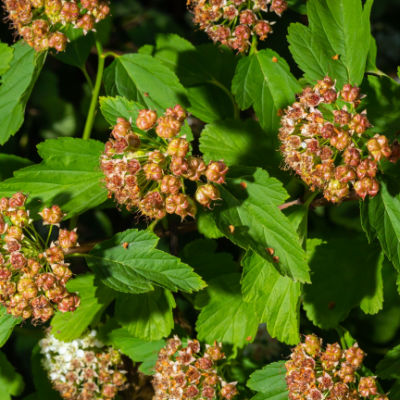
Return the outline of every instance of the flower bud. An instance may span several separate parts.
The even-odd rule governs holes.
[[[163,171],[159,164],[157,164],[153,162],[149,162],[143,165],[143,170],[147,179],[150,180],[158,181],[162,179],[163,175]]]
[[[205,173],[205,175],[209,181],[221,184],[225,182],[225,176],[228,170],[228,168],[222,161],[218,161],[216,162],[210,162]]]
[[[165,113],[165,116],[169,116],[173,118],[182,123],[187,117],[187,115],[184,109],[180,105],[176,105],[172,108],[168,108]]]
[[[219,191],[214,185],[210,184],[207,184],[199,186],[195,194],[195,198],[197,202],[206,207],[210,208],[210,205],[212,201],[220,199],[220,195]]]
[[[60,207],[56,205],[54,205],[50,207],[52,208],[45,208],[38,214],[42,217],[44,226],[45,225],[54,225],[59,226],[59,224],[63,218],[65,214],[61,211]]]
[[[174,138],[169,142],[167,151],[169,155],[179,157],[185,157],[189,149],[189,143],[186,139],[180,138]]]
[[[173,175],[165,175],[162,179],[160,187],[161,192],[167,194],[177,194],[182,186],[181,181],[179,178]]]
[[[146,110],[140,110],[138,116],[136,120],[136,126],[140,129],[146,131],[151,129],[155,124],[157,120],[157,113],[152,110],[148,110],[144,109]]]
[[[171,139],[176,136],[179,132],[181,128],[181,122],[174,118],[170,116],[163,116],[165,117],[160,117],[157,122],[156,132],[159,137],[167,139]]]

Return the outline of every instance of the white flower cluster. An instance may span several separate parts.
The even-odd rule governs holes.
[[[102,398],[106,399],[110,399],[114,398],[117,392],[126,388],[126,371],[123,370],[123,364],[120,353],[110,347],[106,347],[102,342],[98,340],[96,331],[92,331],[83,337],[69,342],[64,342],[57,339],[49,333],[46,337],[39,342],[43,356],[43,364],[55,389],[60,392],[62,397],[74,400],[85,400]]]

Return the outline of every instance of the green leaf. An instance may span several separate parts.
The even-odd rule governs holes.
[[[280,163],[279,155],[271,140],[254,120],[227,120],[225,121],[217,121],[206,125],[201,134],[200,141],[200,148],[206,161],[215,160],[223,160],[228,165],[260,166],[270,170]]]
[[[396,269],[400,272],[400,194],[392,195],[390,194],[386,182],[381,182],[381,190],[374,198],[368,199],[367,208],[363,210],[364,225],[367,224],[369,228],[373,228],[376,232],[380,243],[383,250],[388,259],[392,262]]]
[[[107,193],[102,183],[103,175],[99,167],[99,158],[104,148],[100,141],[71,138],[60,138],[45,141],[38,145],[38,153],[44,159],[41,163],[16,171],[13,178],[8,179],[0,183],[0,196],[8,196],[18,191],[23,191],[29,195],[29,200],[32,204],[34,212],[45,205],[58,204],[64,211],[68,213],[68,217],[79,214],[104,202],[107,198]]]
[[[377,365],[376,371],[380,378],[387,379],[400,379],[400,345],[393,348],[386,353],[384,357]]]
[[[245,345],[249,337],[254,338],[258,327],[258,319],[256,309],[253,304],[244,302],[240,291],[239,274],[235,273],[233,274],[223,275],[210,281],[206,290],[198,295],[196,299],[197,305],[202,306],[202,308],[196,323],[196,329],[198,333],[198,338],[208,343],[212,343],[215,340],[236,345],[236,346],[241,347]]]
[[[271,258],[267,249],[273,247],[275,256],[279,257],[279,262],[274,263],[275,267],[282,275],[286,275],[297,281],[308,282],[309,276],[305,253],[301,246],[296,230],[287,218],[277,207],[287,199],[287,193],[279,181],[270,177],[266,171],[260,169],[246,168],[236,169],[232,168],[227,179],[227,184],[219,188],[223,199],[223,204],[215,209],[217,225],[227,238],[237,245],[247,250],[251,249],[270,262]]]
[[[196,218],[197,226],[199,232],[207,238],[212,239],[216,239],[220,238],[224,236],[217,226],[215,220],[214,215],[210,212],[199,208]]]
[[[373,0],[368,0],[363,9],[361,0],[338,0],[333,2],[328,0],[309,0],[307,4],[308,28],[298,23],[290,25],[288,38],[290,51],[299,67],[304,71],[306,79],[309,83],[313,83],[327,75],[336,80],[340,87],[347,82],[357,85],[362,83],[372,39],[370,32],[370,23],[369,19]],[[358,52],[353,52],[356,47]]]
[[[157,340],[169,335],[174,325],[172,310],[176,306],[174,298],[170,291],[160,288],[156,288],[154,292],[134,295],[130,294],[118,294],[115,309],[115,318],[121,325],[125,329],[135,338],[151,340]]]
[[[10,137],[16,133],[23,123],[25,109],[30,93],[43,65],[46,53],[42,53],[37,55],[33,49],[22,41],[13,45],[14,54],[9,67],[2,77],[0,89],[0,144],[4,144]]]
[[[379,312],[383,308],[384,294],[383,292],[384,286],[382,275],[382,270],[384,258],[383,254],[381,254],[377,266],[376,271],[376,275],[374,279],[375,285],[374,291],[363,298],[360,304],[360,307],[364,313],[369,314],[375,314]]]
[[[142,363],[139,369],[142,372],[147,375],[154,373],[154,367],[158,357],[158,352],[165,344],[165,340],[149,341],[133,337],[126,329],[120,328],[122,329],[114,329],[108,334],[108,338],[113,347],[119,350],[133,360],[133,361]]]
[[[71,292],[77,293],[80,297],[81,301],[79,307],[73,312],[67,312],[65,313],[57,312],[51,322],[52,332],[57,339],[64,341],[71,341],[81,336],[90,325],[105,309],[113,300],[115,296],[114,292],[108,288],[97,282],[93,274],[85,274],[67,282],[67,289]]]
[[[209,239],[199,239],[191,242],[186,245],[183,250],[182,259],[194,268],[195,271],[207,281],[221,275],[233,273],[238,271],[238,264],[233,260],[233,256],[229,253],[223,252],[217,252],[217,242]]]
[[[128,120],[136,121],[140,110],[143,108],[140,104],[134,101],[128,100],[127,98],[120,96],[114,97],[100,97],[99,101],[100,105],[101,112],[108,123],[112,126],[116,124],[117,118],[122,117]]]
[[[14,171],[32,164],[33,163],[29,160],[15,155],[9,154],[0,153],[0,180],[6,179],[12,176]]]
[[[198,275],[193,272],[192,268],[182,262],[177,258],[165,252],[155,249],[159,239],[153,232],[131,229],[116,235],[111,239],[98,244],[89,254],[87,260],[89,267],[99,276],[103,283],[115,290],[120,292],[137,294],[148,292],[154,289],[154,285],[164,287],[173,291],[181,290],[190,293],[206,286]],[[128,247],[123,246],[124,243],[128,243]]]
[[[10,64],[13,58],[14,49],[13,48],[8,46],[6,43],[1,43],[0,41],[0,75],[2,75],[10,68]]]
[[[289,67],[286,61],[275,52],[269,49],[266,49],[244,58],[239,61],[232,83],[232,90],[239,105],[242,110],[248,109],[252,105],[254,109],[262,127],[269,132],[275,132],[279,126],[279,119],[278,110],[282,109],[295,101],[295,94],[301,91],[301,87],[290,71]]]
[[[126,54],[115,59],[111,65],[105,70],[104,81],[107,93],[113,96],[120,95],[126,97],[127,99],[136,101],[150,108],[155,109],[159,112],[164,112],[166,108],[177,104],[186,105],[186,92],[176,76],[169,68],[165,66],[158,60],[150,56],[143,54]]]
[[[272,264],[252,251],[248,251],[242,261],[243,270],[242,283],[243,300],[250,303],[255,303],[260,314],[260,323],[266,323],[268,332],[272,337],[276,337],[279,341],[291,344],[297,344],[299,341],[299,311],[301,288],[300,283],[294,281],[287,277],[281,276],[276,270]]]
[[[88,57],[92,48],[94,44],[94,38],[92,33],[90,32],[86,35],[83,34],[83,30],[72,26],[66,29],[66,33],[70,41],[67,45],[66,51],[55,54],[55,57],[59,60],[67,64],[80,68],[84,68]]]
[[[279,361],[267,365],[263,368],[252,373],[246,385],[251,389],[260,393],[254,398],[260,400],[288,400],[288,392],[285,378],[286,372],[285,365],[285,361]]]
[[[2,347],[7,341],[11,335],[14,328],[17,325],[22,321],[20,318],[16,318],[11,315],[7,313],[7,309],[2,305],[0,307],[0,347]]]
[[[397,111],[400,107],[400,85],[394,80],[387,76],[373,76],[369,75],[362,85],[362,93],[367,94],[364,103],[368,112],[368,119],[376,130],[384,132],[387,137],[390,134],[395,139],[400,123],[400,116]]]
[[[382,259],[377,245],[368,243],[362,235],[349,235],[341,234],[340,237],[332,237],[328,241],[315,248],[310,262],[312,285],[304,286],[304,299],[303,306],[309,319],[316,325],[325,329],[334,328],[347,317],[351,309],[359,305],[364,300],[363,306],[368,311],[374,311],[381,307],[379,296],[380,289],[379,272],[381,268]]]
[[[5,355],[0,351],[0,400],[11,400],[11,396],[17,396],[21,394],[24,388],[24,383],[21,375],[17,373],[12,365],[7,359]]]

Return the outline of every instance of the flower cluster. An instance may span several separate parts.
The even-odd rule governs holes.
[[[105,18],[110,12],[109,6],[106,0],[4,0],[4,4],[10,21],[20,36],[32,47],[37,51],[41,51],[53,48],[59,51],[64,51],[67,43],[67,36],[62,32],[63,26],[71,26],[75,28],[81,28],[85,33],[94,29],[95,23]]]
[[[287,2],[284,0],[188,0],[188,5],[194,16],[194,23],[198,24],[200,28],[205,31],[214,42],[219,42],[239,52],[246,52],[249,48],[251,43],[249,39],[258,40],[256,39],[265,40],[272,31],[272,26],[275,22],[266,19],[268,12],[271,16],[274,13],[279,16],[287,9]]]
[[[379,400],[389,400],[386,395],[379,394],[375,376],[359,376],[365,353],[355,344],[344,351],[338,343],[326,345],[325,351],[322,347],[322,340],[315,335],[307,335],[302,343],[301,343],[292,350],[290,360],[285,363],[286,371],[286,380],[289,391],[289,400],[335,400],[339,399],[346,400],[357,400],[361,398]]]
[[[77,295],[69,293],[65,286],[72,274],[64,260],[65,251],[76,245],[78,237],[75,230],[71,231],[60,229],[57,241],[50,243],[39,236],[25,206],[26,197],[21,193],[16,193],[10,198],[0,198],[0,303],[6,307],[9,314],[27,319],[32,317],[34,322],[45,322],[53,315],[55,306],[62,312],[73,311],[79,306],[80,300]],[[50,208],[46,208],[40,213],[44,225],[50,225],[48,237],[50,237],[54,224],[58,226],[64,215],[58,206],[54,205]]]
[[[113,195],[118,203],[126,206],[128,210],[136,208],[145,216],[156,219],[162,219],[167,213],[179,215],[182,219],[189,215],[194,217],[196,213],[196,206],[194,201],[186,192],[185,179],[192,181],[197,183],[197,189],[194,197],[198,203],[206,207],[210,207],[212,202],[219,199],[219,192],[214,183],[221,184],[225,182],[225,175],[228,169],[222,161],[210,162],[207,166],[202,158],[190,155],[190,144],[183,136],[178,137],[186,117],[186,112],[178,104],[173,108],[167,109],[163,116],[158,117],[154,110],[141,110],[136,121],[136,128],[133,132],[132,122],[120,117],[112,132],[112,138],[106,143],[104,152],[101,158],[101,167],[104,173],[109,196]]]
[[[335,87],[335,83],[330,77],[326,77],[314,86],[305,88],[296,102],[286,109],[282,118],[279,136],[282,144],[281,149],[287,167],[294,170],[313,191],[317,188],[322,190],[326,199],[332,202],[339,202],[349,195],[349,190],[353,187],[357,196],[363,199],[368,195],[372,197],[379,192],[379,183],[375,178],[377,171],[378,162],[385,158],[395,163],[399,158],[399,146],[396,142],[391,146],[385,136],[371,133],[366,111],[359,112],[355,110],[360,104],[362,98],[359,88],[346,83],[339,92]]]
[[[152,400],[181,399],[212,399],[221,398],[230,400],[237,395],[236,382],[226,383],[219,375],[215,368],[218,361],[224,359],[225,357],[221,350],[221,345],[216,343],[212,346],[206,344],[206,350],[202,356],[199,341],[189,339],[185,347],[177,336],[173,338],[169,339],[166,346],[160,350],[156,366],[156,372],[153,379],[153,386],[155,390],[155,395]]]
[[[45,338],[40,341],[41,353],[44,355],[43,362],[44,367],[47,371],[54,388],[60,393],[63,398],[73,400],[110,399],[114,398],[119,391],[126,389],[127,385],[126,371],[123,370],[123,361],[119,352],[110,347],[105,347],[105,345],[96,338],[96,331],[92,331],[83,337],[69,342],[58,341],[52,334],[48,333]]]

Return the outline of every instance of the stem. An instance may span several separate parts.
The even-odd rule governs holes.
[[[85,64],[81,69],[82,72],[88,84],[91,91],[93,91],[93,83],[88,73]]]
[[[257,45],[258,43],[257,36],[255,35],[252,36],[252,41],[250,50],[249,55],[250,56],[256,53],[257,53]]]
[[[96,46],[98,54],[98,66],[96,79],[94,88],[93,88],[91,101],[88,113],[82,138],[86,140],[90,138],[94,122],[98,100],[100,90],[101,86],[104,69],[105,59],[103,52],[101,43],[96,39]]]

